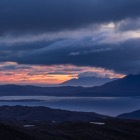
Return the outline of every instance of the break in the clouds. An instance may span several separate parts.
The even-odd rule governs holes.
[[[1,64],[0,69],[0,73],[5,76],[12,76],[11,81],[16,79],[16,81],[24,82],[33,81],[31,82],[39,81],[52,83],[56,82],[58,83],[67,80],[72,77],[87,76],[114,77],[121,77],[125,74],[136,73],[140,73],[140,23],[139,25],[140,17],[140,0],[66,0],[11,0],[0,0],[0,60]],[[102,69],[99,71],[95,71],[95,69]],[[70,70],[66,69],[70,68]]]
[[[88,27],[94,24],[94,25],[111,22],[118,22],[125,19],[131,18],[135,18],[140,16],[140,1],[138,0],[82,0],[11,0],[13,1],[7,0],[1,0],[0,3],[0,30],[1,34],[9,32],[15,32],[16,34],[16,31],[23,33],[24,32],[30,33],[43,32],[50,31],[50,32],[54,31],[69,30],[79,28],[90,28]]]
[[[67,80],[69,80],[72,78],[76,78],[80,77],[77,75],[84,75],[88,77],[89,76],[85,74],[87,73],[91,73],[93,77],[93,73],[98,73],[98,77],[104,77],[103,74],[106,74],[106,77],[113,78],[119,78],[123,76],[122,74],[116,74],[115,72],[107,70],[101,68],[87,67],[80,67],[69,65],[60,65],[48,66],[26,65],[24,64],[20,65],[14,62],[2,62],[4,63],[0,63],[0,73],[1,77],[0,80],[0,84],[8,84],[6,83],[14,84],[12,83],[19,84],[34,84],[38,85],[38,84],[42,85],[53,84],[59,84]]]

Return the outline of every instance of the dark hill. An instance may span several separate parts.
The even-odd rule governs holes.
[[[129,119],[140,120],[140,110],[136,110],[138,111],[135,111],[128,113],[121,114],[117,116],[118,118],[125,119]]]
[[[74,94],[83,90],[83,87],[75,87],[69,86],[53,87],[44,87],[34,86],[26,85],[24,86],[20,85],[16,85],[12,84],[14,85],[1,85],[0,88],[0,96],[24,96],[24,95],[26,96],[39,95],[56,96],[70,96]]]
[[[88,96],[114,96],[112,97],[117,96],[140,96],[140,75],[129,75],[125,77],[121,79],[120,79],[107,83],[102,86],[90,88],[86,88],[84,91],[85,94],[86,92]]]
[[[69,111],[57,109],[53,109],[45,107],[33,107],[15,106],[0,106],[0,120],[21,120],[36,121],[34,120],[43,121],[88,121],[101,120],[105,118],[109,118],[107,116],[101,115],[95,113],[81,112]]]

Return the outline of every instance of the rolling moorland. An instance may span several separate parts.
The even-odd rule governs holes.
[[[120,119],[121,115],[115,118],[94,113],[75,112],[62,110],[52,109],[44,107],[34,107],[12,106],[14,107],[7,106],[3,106],[1,107],[0,108],[0,137],[4,140],[51,140],[84,140],[86,139],[93,140],[139,140],[140,138],[140,118],[136,120],[132,119]]]

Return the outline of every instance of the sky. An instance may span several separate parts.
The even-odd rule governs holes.
[[[58,84],[73,78],[78,78],[81,76],[92,76],[114,78],[120,78],[128,74],[136,74],[140,73],[140,0],[1,0],[0,3],[0,75],[0,84],[14,83],[17,84]]]

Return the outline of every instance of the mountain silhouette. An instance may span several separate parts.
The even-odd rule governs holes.
[[[25,95],[35,95],[58,96],[70,96],[89,97],[123,97],[136,96],[140,96],[140,74],[136,75],[129,75],[123,78],[112,81],[105,84],[101,86],[89,87],[84,87],[76,86],[78,87],[70,86],[51,87],[45,87],[29,86],[11,85],[1,85],[0,88],[0,95],[3,96],[9,96],[16,95],[16,96],[20,95],[24,96]]]
[[[80,86],[87,87],[100,86],[108,82],[110,82],[117,79],[112,78],[114,79],[107,78],[104,78],[92,76],[90,77],[79,77],[78,79],[74,78],[70,80],[64,82],[59,85],[66,86]]]
[[[138,111],[134,111],[129,113],[124,113],[117,116],[118,118],[123,119],[127,119],[140,120],[140,110],[136,110]]]
[[[118,79],[100,86],[89,88],[84,89],[83,93],[81,94],[86,93],[89,97],[89,95],[94,96],[114,96],[112,97],[117,96],[139,96],[140,94],[140,74],[136,75],[130,75],[123,77],[125,78]]]

